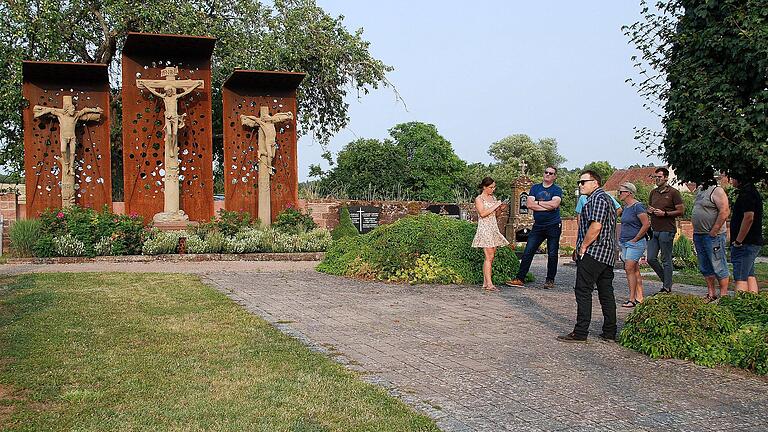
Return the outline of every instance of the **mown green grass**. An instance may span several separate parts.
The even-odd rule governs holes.
[[[434,423],[377,387],[364,383],[359,376],[275,330],[266,322],[245,312],[223,295],[189,275],[94,273],[90,274],[39,274],[0,279],[0,429],[11,431],[67,430],[90,431],[116,430],[243,431],[438,431]]]
[[[704,278],[696,268],[690,269],[676,270],[676,272],[673,276],[673,283],[692,285],[696,285],[706,287],[706,282]],[[768,290],[768,263],[755,263],[755,275],[758,282],[758,286],[761,291]],[[655,281],[659,281],[658,277],[654,275],[643,276],[644,279]],[[732,279],[732,265],[729,263],[729,270],[731,277],[731,281],[730,285],[732,290],[734,289],[734,283]],[[643,269],[643,271],[654,271],[649,267]]]

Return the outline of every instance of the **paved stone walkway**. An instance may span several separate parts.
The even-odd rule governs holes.
[[[768,381],[746,373],[724,369],[710,369],[675,360],[653,360],[617,345],[590,339],[590,344],[559,344],[554,336],[571,331],[576,312],[571,286],[576,268],[564,264],[557,275],[561,285],[550,291],[533,286],[522,289],[505,288],[501,294],[485,294],[479,287],[411,286],[366,282],[314,273],[311,263],[231,263],[113,264],[104,269],[104,264],[29,266],[0,266],[1,273],[36,271],[172,271],[196,273],[253,313],[363,374],[365,379],[381,385],[437,420],[439,426],[447,431],[555,430],[616,431],[649,430],[702,431],[765,431],[768,424]],[[621,271],[616,273],[617,302],[626,299],[626,281]],[[532,270],[539,280],[544,280],[545,257],[536,257]],[[595,295],[593,334],[600,334],[600,309]],[[646,293],[658,291],[659,284],[646,281]],[[621,322],[628,312],[619,308]]]

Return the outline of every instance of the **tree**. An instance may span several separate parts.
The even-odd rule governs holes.
[[[346,145],[338,154],[335,167],[326,174],[321,180],[319,189],[326,194],[340,195],[361,198],[371,191],[386,194],[398,188],[406,188],[403,175],[406,170],[407,162],[404,151],[390,140],[358,139]]]
[[[348,123],[348,105],[343,101],[348,90],[364,93],[388,83],[385,74],[393,69],[371,56],[361,29],[351,34],[343,25],[343,17],[331,17],[315,4],[315,0],[274,0],[272,8],[258,0],[155,2],[141,4],[120,0],[49,2],[34,0],[2,0],[0,4],[0,13],[5,21],[0,31],[0,163],[8,170],[19,172],[23,169],[23,144],[21,118],[21,60],[93,62],[108,64],[113,72],[119,71],[120,54],[127,32],[134,31],[214,36],[218,38],[213,58],[212,84],[214,151],[218,161],[222,160],[221,84],[235,68],[296,71],[306,72],[307,76],[297,92],[300,133],[311,133],[322,144]],[[111,104],[113,122],[113,161],[121,163],[120,116],[121,106],[119,90],[114,88]]]
[[[525,160],[527,173],[535,175],[541,175],[546,166],[551,166],[558,167],[567,160],[557,152],[557,141],[553,138],[544,138],[535,143],[528,135],[522,134],[516,134],[504,138],[492,144],[487,152],[500,164],[504,166],[506,170],[519,173],[520,162]]]
[[[671,165],[680,179],[704,184],[712,183],[716,171],[739,173],[751,180],[768,179],[768,114],[768,13],[768,0],[727,0],[715,1],[693,0],[673,0],[659,1],[652,8],[646,0],[641,0],[643,19],[623,29],[641,55],[631,57],[644,78],[630,82],[646,100],[646,107],[661,116],[664,131],[658,132],[645,128],[637,130],[641,145],[646,152],[659,155]]]
[[[617,169],[611,165],[608,161],[595,161],[586,164],[581,171],[590,170],[594,171],[600,175],[603,183],[604,185],[615,171]]]
[[[403,173],[406,186],[413,191],[416,200],[444,202],[454,200],[456,187],[461,184],[466,167],[466,163],[457,156],[453,150],[451,143],[441,136],[434,125],[417,122],[411,122],[396,125],[388,131],[398,147],[406,155],[407,163],[407,170]]]
[[[466,165],[454,152],[450,143],[438,133],[434,125],[417,122],[411,122],[396,125],[388,131],[393,139],[381,141],[369,139],[362,139],[351,142],[339,152],[335,165],[328,172],[323,173],[316,169],[312,172],[321,176],[320,187],[323,193],[339,195],[340,191],[353,198],[367,198],[412,199],[437,202],[451,202],[457,199],[457,194],[463,194],[466,185],[465,181]]]

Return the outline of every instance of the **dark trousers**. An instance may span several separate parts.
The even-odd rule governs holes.
[[[539,226],[535,224],[529,234],[523,256],[520,263],[517,279],[524,281],[529,271],[534,255],[544,240],[547,240],[547,253],[548,257],[547,266],[547,274],[546,279],[554,281],[557,272],[559,251],[559,245],[562,229],[562,225],[559,223],[546,226]]]
[[[674,239],[676,232],[664,232],[654,231],[652,237],[648,242],[647,249],[648,263],[663,283],[663,288],[670,290],[672,286],[673,270],[673,264],[672,260]],[[658,257],[660,251],[663,263],[660,263]]]
[[[588,255],[584,255],[577,263],[577,271],[575,289],[575,294],[577,305],[577,320],[574,330],[575,336],[584,337],[588,336],[592,312],[592,292],[596,286],[604,318],[603,329],[603,334],[609,337],[615,337],[617,329],[616,306],[612,283],[614,278],[613,267],[598,261]]]

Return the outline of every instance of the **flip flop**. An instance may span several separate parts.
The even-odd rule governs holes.
[[[622,307],[627,308],[633,308],[639,303],[637,302],[628,300],[622,304]]]

